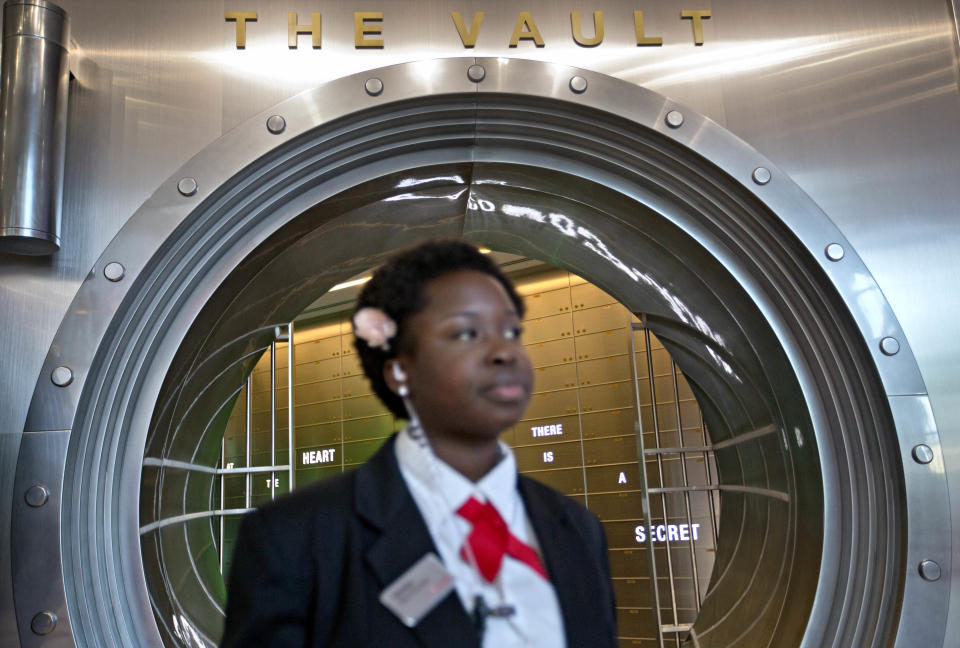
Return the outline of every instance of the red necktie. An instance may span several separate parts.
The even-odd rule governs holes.
[[[456,513],[472,523],[473,527],[461,551],[461,555],[466,562],[471,562],[467,552],[468,544],[478,569],[483,578],[489,582],[493,582],[499,571],[505,554],[527,565],[546,580],[547,575],[537,554],[534,549],[520,540],[510,532],[506,524],[491,502],[481,503],[471,496]]]

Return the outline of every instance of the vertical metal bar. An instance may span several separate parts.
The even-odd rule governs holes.
[[[345,355],[345,339],[352,343],[352,338],[344,335],[352,335],[352,330],[351,319],[348,317],[340,322],[339,337],[340,343],[338,383],[339,397],[340,449],[340,465],[341,473],[345,471],[345,396],[343,388],[344,361]],[[394,418],[394,426],[396,426],[396,419]],[[345,333],[347,331],[351,332],[349,334]]]
[[[221,574],[223,574],[224,558],[225,517],[221,515],[219,521],[219,558]],[[219,475],[220,483],[220,509],[225,510],[225,475]],[[221,446],[221,454],[220,467],[225,469],[225,438]]]
[[[657,406],[654,369],[653,370],[651,341],[649,329],[644,326],[645,347],[647,356],[648,373],[655,441],[657,448],[662,447],[660,435],[660,429],[657,411]],[[667,565],[674,625],[678,624],[678,617],[670,541],[668,535],[665,541],[667,561]],[[656,456],[660,480],[660,486],[664,487],[663,457],[659,452]],[[661,499],[664,525],[668,525],[669,519],[667,508],[666,495],[661,493]]]
[[[653,604],[657,626],[656,633],[659,648],[664,648],[664,643],[662,631],[662,623],[656,565],[651,528],[652,528],[649,495],[649,486],[646,468],[645,443],[644,441],[637,367],[633,322],[628,319],[630,334],[630,365],[633,373],[636,409],[635,433],[637,438],[639,470],[642,493],[642,513],[646,532],[646,543]]]
[[[276,340],[272,340],[270,347],[270,422],[271,444],[270,465],[276,465],[276,357],[276,351],[277,347]],[[271,500],[275,499],[276,474],[273,470],[270,474],[270,492]]]
[[[672,383],[679,438],[679,446],[684,448],[683,429],[679,396],[677,367],[671,358],[671,371]],[[698,613],[700,609],[700,592],[697,562],[693,536],[691,533],[689,543],[689,551],[691,563],[695,598],[695,608]],[[688,529],[693,529],[693,520],[691,512],[690,493],[685,490],[684,494],[686,516]],[[688,474],[686,465],[687,455],[682,453],[679,457],[681,462],[682,484],[685,487],[689,486]]]
[[[574,363],[576,391],[578,424],[579,432],[579,441],[581,456],[584,502],[584,506],[589,506],[589,490],[587,486],[587,474],[586,472],[587,464],[585,456],[585,447],[583,434],[582,407],[580,390],[581,386],[579,376],[579,355],[577,352],[577,336],[575,335],[573,339],[574,351],[574,358],[578,358]],[[567,272],[567,283],[568,303],[572,313],[574,309],[572,294],[571,273]],[[630,315],[628,312],[627,323],[629,329],[631,324]]]
[[[246,406],[245,429],[245,445],[246,467],[251,467],[251,447],[252,425],[252,373],[247,377],[246,388]],[[251,473],[247,473],[245,477],[245,508],[251,508],[251,494],[252,478]]]
[[[714,490],[709,492],[708,504],[710,513],[711,527],[713,534],[714,548],[715,550],[718,537],[718,532],[714,498],[718,491]],[[710,453],[704,450],[705,469],[706,473],[707,483],[714,485],[711,468],[711,460],[715,458],[715,454],[712,458]],[[701,410],[698,407],[703,446],[707,448],[710,444],[705,424]]]
[[[294,362],[295,358],[294,347],[294,325],[292,321],[287,324],[288,340],[288,374],[287,378],[288,386],[288,461],[289,478],[288,492],[294,491],[295,473],[294,428]]]

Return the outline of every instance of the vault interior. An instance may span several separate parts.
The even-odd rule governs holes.
[[[721,520],[712,577],[694,630],[701,645],[736,645],[764,629],[773,644],[783,645],[778,633],[785,623],[802,627],[815,590],[820,544],[797,540],[820,535],[822,488],[816,440],[798,381],[773,331],[734,278],[696,242],[650,209],[598,185],[555,172],[514,165],[477,165],[416,169],[377,179],[311,209],[266,243],[241,266],[235,283],[229,280],[205,308],[169,372],[148,438],[141,504],[141,541],[154,607],[171,643],[177,644],[185,626],[204,637],[217,638],[222,593],[217,587],[216,523],[200,514],[208,510],[217,487],[216,475],[184,466],[218,467],[224,430],[237,394],[289,319],[331,286],[362,271],[400,246],[436,235],[460,236],[483,246],[544,261],[591,280],[642,321],[677,362],[701,405],[719,471]],[[165,519],[187,516],[182,527],[160,527]],[[206,547],[206,560],[193,561],[191,547]]]

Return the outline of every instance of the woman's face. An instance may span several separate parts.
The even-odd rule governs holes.
[[[505,289],[495,278],[479,271],[461,270],[432,280],[424,286],[425,308],[408,319],[409,352],[399,356],[398,360],[406,374],[412,402],[427,433],[463,441],[489,442],[521,418],[529,402],[533,380],[532,365],[520,338],[521,321]]]

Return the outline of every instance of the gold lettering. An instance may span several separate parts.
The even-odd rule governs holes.
[[[312,23],[304,25],[298,23],[297,13],[293,12],[288,12],[288,47],[295,50],[298,46],[298,38],[299,34],[312,33],[312,46],[315,50],[321,48],[322,24],[321,12],[312,12]]]
[[[236,45],[237,49],[245,49],[246,37],[246,21],[257,21],[257,12],[225,12],[225,21],[236,21]]]
[[[512,48],[518,46],[519,40],[523,39],[528,40],[533,40],[537,48],[544,47],[545,43],[536,25],[530,12],[520,12],[509,45]]]
[[[636,10],[634,12],[634,20],[637,46],[662,46],[662,37],[647,37],[645,34],[644,20],[642,11]]]
[[[474,48],[478,34],[485,12],[475,12],[472,22],[470,30],[467,31],[460,12],[452,12],[451,15],[463,44],[464,48]]]
[[[376,35],[381,34],[381,25],[368,25],[366,21],[383,21],[383,12],[354,12],[354,24],[355,48],[384,48],[384,41],[381,39],[368,39],[366,35]]]
[[[589,39],[584,37],[581,29],[580,13],[576,11],[571,11],[571,25],[573,37],[576,43],[583,47],[594,47],[598,45],[603,41],[604,33],[603,15],[602,11],[594,11],[594,29],[595,33],[594,37]]]
[[[706,19],[711,18],[712,12],[708,10],[681,10],[681,19],[691,19],[692,23],[694,42],[697,46],[703,45],[704,41],[702,23],[702,19]]]

